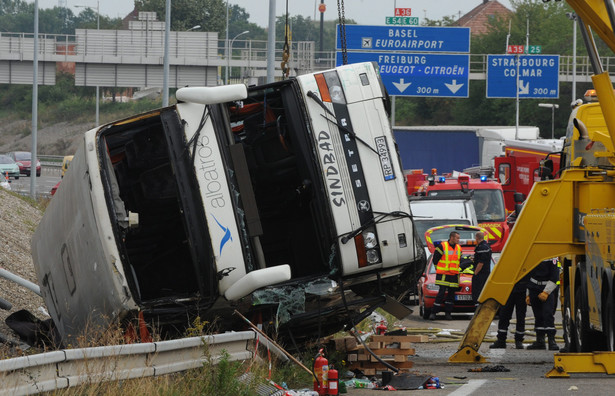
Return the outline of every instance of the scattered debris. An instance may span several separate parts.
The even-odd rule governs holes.
[[[419,389],[440,389],[444,387],[440,382],[438,377],[430,377],[424,385],[418,388]]]
[[[383,385],[389,385],[393,387],[398,390],[407,390],[418,389],[425,386],[433,377],[430,375],[423,375],[412,373],[405,372],[400,374],[391,376],[383,374]]]
[[[469,369],[468,371],[471,372],[510,372],[510,369],[509,369],[502,365],[496,365],[492,366],[487,366],[480,368]]]

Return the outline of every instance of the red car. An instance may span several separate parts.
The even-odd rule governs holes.
[[[432,262],[435,242],[447,240],[451,231],[457,231],[460,235],[460,243],[462,250],[461,266],[463,267],[466,262],[472,258],[476,244],[475,239],[475,234],[480,231],[485,231],[481,228],[476,226],[466,225],[446,225],[431,228],[426,231],[425,236],[429,250],[432,254],[429,258],[424,272],[419,279],[417,285],[419,301],[419,313],[425,319],[429,318],[439,287],[435,284],[436,276],[436,269]],[[475,307],[472,297],[472,272],[460,273],[460,289],[456,292],[453,312],[475,312]],[[491,268],[495,264],[492,258]],[[497,241],[487,241],[491,244]]]
[[[22,151],[14,151],[16,152],[11,152],[7,154],[9,156],[16,162],[20,170],[20,174],[24,174],[30,177],[31,171],[31,153]],[[36,167],[36,175],[37,177],[41,175],[41,166],[40,161],[37,160]]]

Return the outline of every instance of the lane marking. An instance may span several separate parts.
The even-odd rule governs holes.
[[[448,394],[450,395],[448,396],[466,396],[471,394],[478,389],[484,384],[488,381],[483,379],[481,380],[471,380],[466,384],[462,386],[453,392]]]

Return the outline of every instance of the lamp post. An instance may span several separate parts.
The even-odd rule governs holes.
[[[229,53],[227,57],[227,61],[226,78],[226,84],[228,84],[229,79],[230,59],[232,55],[232,51],[233,43],[239,36],[250,33],[249,31],[245,31],[236,35],[231,41],[229,47]]]
[[[228,61],[229,55],[229,5],[228,0],[226,2],[226,20],[225,51],[225,55]],[[229,84],[228,83],[228,65],[225,71],[225,85]]]
[[[576,33],[577,19],[578,19],[576,13],[572,12],[565,13],[569,19],[573,21],[573,59],[572,66],[573,70],[572,81],[572,102],[570,103],[575,103],[576,99],[576,50],[577,44],[576,46],[576,41],[577,31]]]
[[[99,87],[100,86],[96,85],[96,111],[95,122],[96,126],[100,125],[99,118],[99,110],[100,106],[99,99],[100,98]],[[100,23],[99,0],[97,0],[97,5],[96,9],[97,17],[97,30],[100,30]],[[75,7],[80,8],[87,8],[92,9],[92,7],[85,5],[75,5]]]
[[[558,104],[546,103],[539,103],[538,106],[540,107],[547,108],[551,108],[552,110],[552,139],[554,139],[554,113],[555,109],[559,108],[559,106]]]
[[[33,68],[32,104],[32,141],[31,156],[30,179],[30,192],[31,198],[36,199],[36,175],[37,153],[37,140],[38,108],[38,61],[39,41],[38,37],[39,29],[39,11],[38,0],[35,0],[34,21],[34,25]]]
[[[167,107],[169,103],[169,71],[170,67],[169,62],[169,42],[171,19],[171,0],[166,0],[165,7],[165,28],[164,41],[163,64],[163,79],[162,102],[162,106]]]

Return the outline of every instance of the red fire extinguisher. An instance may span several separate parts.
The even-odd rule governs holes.
[[[339,393],[339,383],[338,372],[332,365],[330,369],[328,372],[328,395],[332,395],[337,396]]]
[[[327,388],[328,370],[329,372],[328,364],[328,360],[324,357],[323,350],[324,349],[320,349],[314,361],[313,371],[315,376],[314,385],[314,391],[318,392],[318,395],[327,395],[328,387]]]
[[[376,331],[377,335],[384,335],[387,329],[387,326],[384,321],[381,321],[379,325],[376,327]]]

